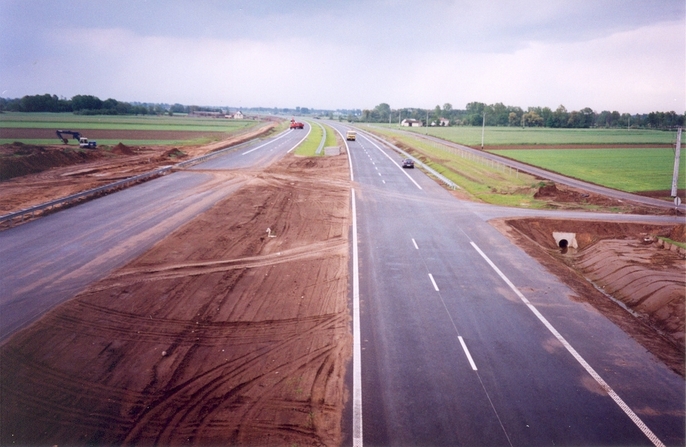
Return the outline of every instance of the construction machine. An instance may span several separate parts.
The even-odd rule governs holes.
[[[90,141],[86,138],[81,136],[80,132],[73,131],[67,130],[57,130],[56,134],[61,141],[65,144],[68,144],[68,138],[64,135],[70,136],[79,142],[79,147],[84,148],[97,148],[97,141]]]

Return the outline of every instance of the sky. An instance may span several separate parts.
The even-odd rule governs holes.
[[[395,109],[409,107],[431,108],[448,103],[461,110],[470,102],[497,103],[522,107],[566,107],[569,111],[585,108],[633,113],[686,110],[686,0],[339,0],[0,0],[0,97],[11,98],[47,93],[69,98],[80,93],[125,101],[209,106],[338,109],[370,109],[383,102]]]

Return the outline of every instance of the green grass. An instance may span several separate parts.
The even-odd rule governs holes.
[[[686,243],[675,241],[670,239],[666,237],[662,237],[658,236],[658,239],[660,239],[664,241],[682,248],[686,249]]]
[[[0,115],[0,128],[33,128],[66,129],[76,128],[78,130],[92,129],[125,130],[193,131],[204,132],[232,132],[254,126],[257,122],[253,120],[237,120],[206,118],[197,118],[161,116],[137,116],[101,115],[91,116],[75,115],[71,113],[27,113],[7,112]]]
[[[324,146],[324,147],[328,147],[337,146],[338,144],[336,137],[336,133],[330,126],[323,124],[325,125],[323,125],[326,131],[326,140]]]
[[[486,127],[484,134],[484,146],[505,145],[544,145],[567,144],[672,144],[676,139],[676,131],[670,131],[631,129],[565,129],[502,127]],[[363,124],[363,128],[368,126],[425,134],[473,147],[480,147],[481,143],[482,128],[469,126],[437,127],[424,127],[418,128],[402,127],[397,124],[375,124],[369,125]]]
[[[674,161],[674,151],[670,149],[632,149],[576,149],[494,150],[489,152],[504,156],[562,174],[597,184],[628,192],[667,190],[671,189]],[[686,157],[681,156],[680,161],[680,169],[678,185],[679,189],[686,188]]]
[[[295,149],[294,153],[297,155],[310,157],[317,156],[316,152],[322,139],[323,133],[322,127],[314,123],[310,122],[311,130],[307,138]]]

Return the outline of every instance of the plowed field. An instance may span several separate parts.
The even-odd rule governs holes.
[[[26,445],[337,445],[342,441],[341,419],[346,397],[344,375],[351,353],[351,338],[347,300],[348,274],[349,186],[346,154],[341,156],[311,159],[289,156],[271,168],[255,175],[240,191],[159,243],[151,251],[45,316],[0,348],[1,421],[0,443]]]

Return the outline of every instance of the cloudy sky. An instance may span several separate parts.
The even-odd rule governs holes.
[[[585,108],[635,113],[672,110],[683,113],[686,108],[686,1],[680,0],[289,0],[0,0],[0,97],[10,98],[47,93],[69,98],[79,93],[120,100],[243,107],[371,108],[384,101],[393,107],[432,107],[446,103],[462,109],[468,102],[502,103],[519,107],[565,105],[570,111]]]

